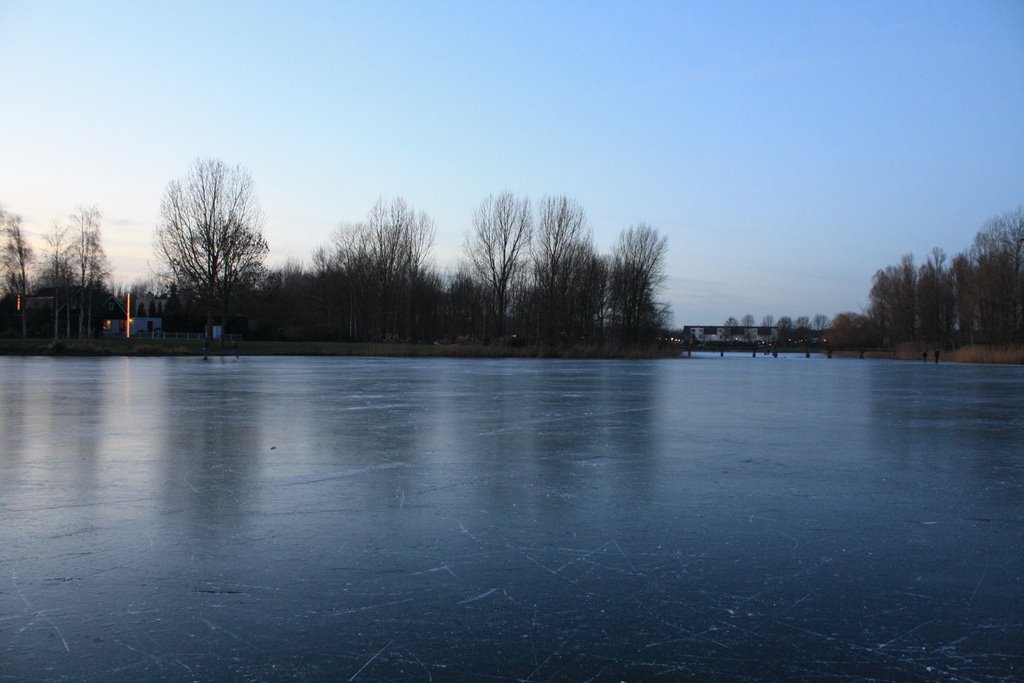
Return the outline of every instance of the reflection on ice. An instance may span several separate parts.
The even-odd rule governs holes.
[[[1019,675],[1024,655],[1024,584],[1019,548],[1024,546],[1024,373],[1019,369],[812,359],[703,359],[647,362],[245,358],[223,362],[161,359],[0,359],[0,649],[3,675],[15,679],[343,678],[347,680],[733,678],[1005,679]]]

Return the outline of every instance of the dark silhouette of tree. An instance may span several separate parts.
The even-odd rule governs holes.
[[[532,251],[532,266],[537,336],[549,344],[580,335],[581,317],[586,315],[579,289],[585,285],[585,272],[594,251],[583,208],[573,200],[565,196],[543,198],[540,203]]]
[[[783,315],[777,320],[778,341],[782,343],[787,343],[793,341],[794,329],[794,323],[791,317]]]
[[[988,221],[976,237],[971,250],[971,257],[974,267],[974,281],[980,330],[986,343],[1002,344],[1014,341],[1024,341],[1024,207],[1015,211],[998,216]]]
[[[59,339],[59,317],[62,300],[66,316],[65,337],[70,337],[70,290],[72,278],[68,231],[67,227],[55,220],[45,238],[47,249],[45,255],[45,266],[44,275],[53,291],[54,340]]]
[[[956,254],[952,261],[951,270],[956,301],[956,326],[960,343],[975,344],[979,322],[979,309],[976,276],[976,271],[970,254],[966,253]]]
[[[660,235],[656,229],[646,224],[642,223],[622,231],[612,253],[609,291],[613,322],[619,330],[620,339],[627,344],[652,340],[659,329],[664,325],[667,315],[667,309],[654,301],[665,280],[664,261],[667,250],[667,238]]]
[[[108,274],[106,255],[101,244],[101,226],[102,214],[97,206],[79,207],[77,211],[70,216],[70,249],[77,276],[79,290],[78,337],[92,336],[92,309],[95,290],[102,289],[102,281]]]
[[[859,313],[849,312],[844,312],[836,315],[831,321],[828,341],[829,345],[842,348],[867,348],[878,344],[877,335],[868,316]]]
[[[906,254],[898,266],[889,266],[876,272],[870,294],[870,314],[881,332],[883,344],[896,344],[915,341],[917,337],[917,272],[912,254]]]
[[[872,281],[867,312],[875,334],[883,345],[907,343],[941,346],[980,343],[998,345],[1024,341],[1024,207],[988,220],[977,234],[970,249],[949,259],[941,248],[934,248],[919,267],[915,268],[913,256],[907,253],[897,265],[888,266],[877,271]]]
[[[193,294],[206,310],[206,342],[211,342],[214,310],[219,309],[223,326],[227,324],[231,300],[241,289],[253,287],[264,279],[265,262],[269,249],[262,231],[263,217],[251,176],[239,166],[231,167],[217,159],[199,159],[183,178],[169,183],[161,204],[160,219],[155,235],[156,253],[168,268],[168,275],[182,290]]]
[[[438,305],[437,294],[441,288],[440,279],[432,270],[431,250],[436,229],[432,220],[425,212],[418,213],[400,197],[388,202],[381,200],[371,209],[365,222],[340,224],[328,243],[314,252],[312,274],[314,298],[324,326],[340,339],[359,340],[410,340],[429,336]]]
[[[467,237],[464,249],[467,261],[487,291],[492,332],[499,338],[505,336],[507,318],[510,306],[510,296],[523,272],[532,236],[533,222],[529,199],[518,197],[507,191],[496,197],[492,195],[481,203],[474,215],[471,229]]]
[[[944,346],[952,342],[956,318],[955,309],[956,298],[955,291],[955,279],[946,265],[946,255],[942,249],[935,247],[918,270],[917,283],[917,309],[919,313],[919,339],[927,344]]]
[[[23,229],[21,216],[9,213],[0,206],[0,229],[4,240],[1,254],[4,285],[19,298],[22,338],[27,337],[27,316],[29,293],[29,274],[34,262],[34,255]]]

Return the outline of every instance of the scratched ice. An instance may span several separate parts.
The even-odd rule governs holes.
[[[0,677],[4,680],[586,680],[763,679],[996,680],[1024,676],[1024,368],[799,358],[708,358],[653,362],[243,358],[239,359],[0,359]]]

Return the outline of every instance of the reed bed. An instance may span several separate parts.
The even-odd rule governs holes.
[[[985,364],[1024,364],[1024,345],[1015,344],[1009,345],[987,345],[975,344],[951,350],[939,349],[940,362],[951,362]],[[868,354],[867,357],[887,357],[899,360],[910,360],[935,362],[934,349],[916,344],[901,344],[886,356]]]
[[[1024,364],[1024,345],[1008,345],[1000,346],[970,345],[947,353],[943,356],[953,361],[965,363],[1000,364]]]

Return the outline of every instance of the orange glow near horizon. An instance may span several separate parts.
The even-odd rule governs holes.
[[[130,313],[131,309],[131,296],[130,291],[127,293],[126,304],[126,338],[130,338],[130,323],[131,317]]]

